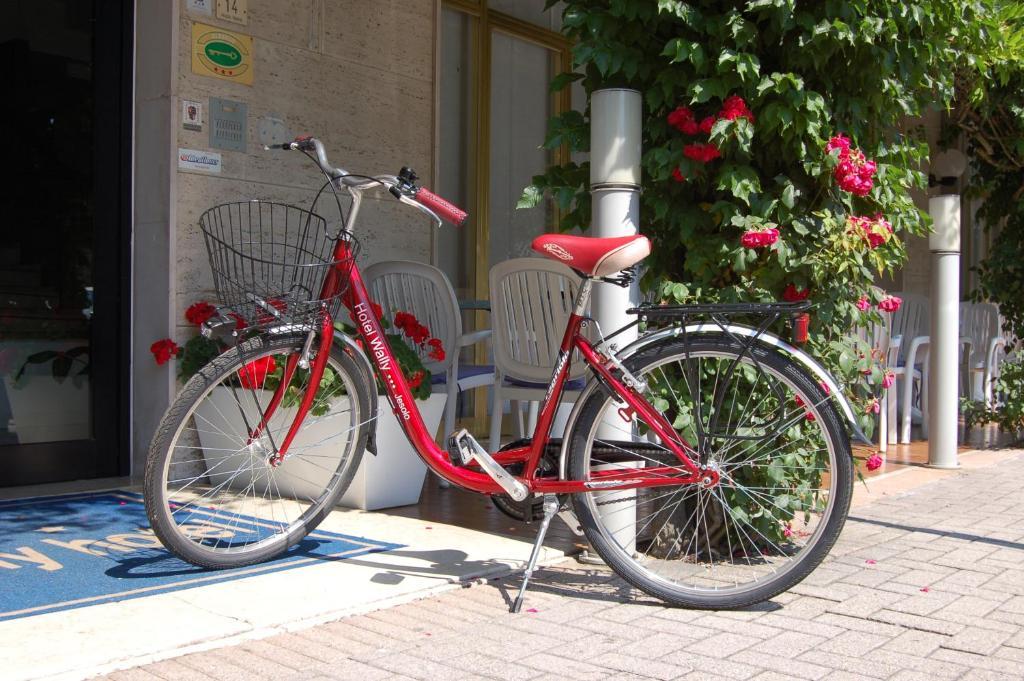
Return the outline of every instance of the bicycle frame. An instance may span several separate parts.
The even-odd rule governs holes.
[[[611,372],[615,365],[579,333],[584,323],[583,311],[589,298],[593,281],[587,278],[581,287],[561,342],[560,351],[530,445],[491,454],[501,465],[523,464],[523,473],[519,478],[532,493],[565,494],[594,490],[621,490],[693,483],[714,484],[718,479],[717,471],[703,469],[688,455],[696,450],[680,437],[660,413],[633,387],[625,384]],[[628,423],[638,416],[679,459],[679,466],[655,466],[626,471],[614,470],[592,472],[589,480],[567,480],[552,476],[536,476],[540,460],[550,440],[550,430],[569,371],[569,358],[573,350],[579,351],[584,360],[625,404],[618,412]],[[392,354],[357,265],[353,264],[348,271],[346,302],[351,312],[366,352],[375,366],[392,409],[410,442],[423,460],[436,474],[458,486],[485,494],[504,493],[496,481],[474,466],[462,466],[451,463],[447,452],[438,446],[423,421],[410,388],[396,358]],[[344,284],[333,270],[325,281],[321,298],[333,297]],[[348,242],[339,238],[335,251],[335,259],[341,261],[348,259]]]

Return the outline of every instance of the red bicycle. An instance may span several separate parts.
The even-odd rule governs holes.
[[[355,261],[359,243],[353,235],[363,193],[379,187],[434,219],[462,225],[467,214],[416,183],[416,175],[406,168],[397,176],[359,177],[331,165],[319,140],[302,137],[280,148],[302,151],[319,165],[334,198],[351,195],[347,215],[333,234],[324,218],[297,207],[261,202],[230,204],[209,210],[201,220],[220,303],[220,315],[204,324],[204,331],[234,344],[189,380],[166,413],[149,451],[145,482],[146,506],[154,531],[170,551],[190,563],[211,568],[237,567],[276,557],[314,530],[345,492],[365,451],[376,452],[370,435],[377,415],[376,378],[410,441],[429,468],[453,485],[498,498],[499,507],[520,517],[541,516],[538,535],[513,612],[519,609],[549,523],[556,514],[587,539],[603,560],[629,583],[669,604],[700,608],[736,608],[763,601],[795,585],[819,564],[834,543],[848,513],[853,477],[849,432],[863,438],[838,385],[815,360],[768,331],[806,304],[642,306],[632,311],[644,329],[638,340],[619,349],[585,313],[593,284],[627,285],[651,246],[645,236],[604,239],[548,234],[534,240],[535,251],[568,264],[582,278],[533,436],[490,454],[465,429],[452,434],[442,449],[424,425],[406,379],[390,349]],[[578,353],[593,375],[575,405],[561,438],[549,433],[573,353]],[[343,308],[355,323],[359,342],[336,328]]]

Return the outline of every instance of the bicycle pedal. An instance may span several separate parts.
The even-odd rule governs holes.
[[[468,433],[463,429],[450,434],[447,441],[447,450],[450,460],[453,464],[465,467],[473,461],[472,448],[464,440],[462,436]]]

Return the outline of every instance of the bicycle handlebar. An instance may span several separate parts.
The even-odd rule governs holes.
[[[467,213],[450,202],[427,189],[421,187],[416,192],[414,196],[416,201],[432,210],[450,223],[457,227],[461,227],[465,222],[468,217]]]
[[[423,209],[436,220],[440,217],[457,227],[461,227],[468,217],[467,213],[448,201],[425,188],[416,188],[413,183],[416,178],[410,170],[411,181],[407,182],[408,178],[403,179],[387,176],[390,181],[389,189],[402,201],[418,208]],[[366,178],[362,176],[353,176],[343,168],[331,166],[327,158],[325,147],[321,141],[311,136],[299,136],[294,141],[266,147],[285,150],[298,150],[312,153],[318,165],[328,177],[354,189],[361,189],[368,182],[381,181],[381,178]],[[415,201],[409,201],[410,194]]]

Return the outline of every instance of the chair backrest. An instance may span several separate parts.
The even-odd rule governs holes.
[[[456,297],[450,282],[441,270],[428,264],[411,261],[387,261],[371,265],[363,271],[363,277],[372,299],[381,305],[385,318],[390,324],[388,332],[402,335],[408,346],[418,353],[426,368],[434,374],[446,372],[458,354],[457,340],[462,334],[462,322]],[[406,338],[394,324],[395,313],[400,311],[412,314],[430,330],[432,336],[441,340],[446,358],[439,362],[427,356],[431,348],[420,348]]]
[[[928,336],[930,320],[928,298],[920,294],[908,293],[894,293],[903,300],[900,309],[891,315],[891,339],[901,338],[898,359],[902,360],[913,339],[920,336]]]
[[[960,302],[960,337],[971,339],[971,353],[970,362],[973,364],[984,361],[990,342],[1002,334],[1002,322],[999,312],[998,306],[992,303],[966,302]]]
[[[493,334],[492,339],[496,370],[504,376],[526,381],[545,383],[549,380],[557,358],[565,328],[572,313],[574,300],[581,283],[580,278],[568,267],[552,260],[529,257],[509,260],[495,265],[490,271],[489,279]],[[570,378],[581,378],[586,368],[574,356],[570,371]]]
[[[896,356],[890,356],[890,343],[891,339],[890,332],[891,322],[890,315],[883,315],[882,322],[872,324],[868,326],[854,327],[853,336],[861,342],[866,344],[871,351],[877,352],[877,356],[887,365],[892,365],[896,360]]]

